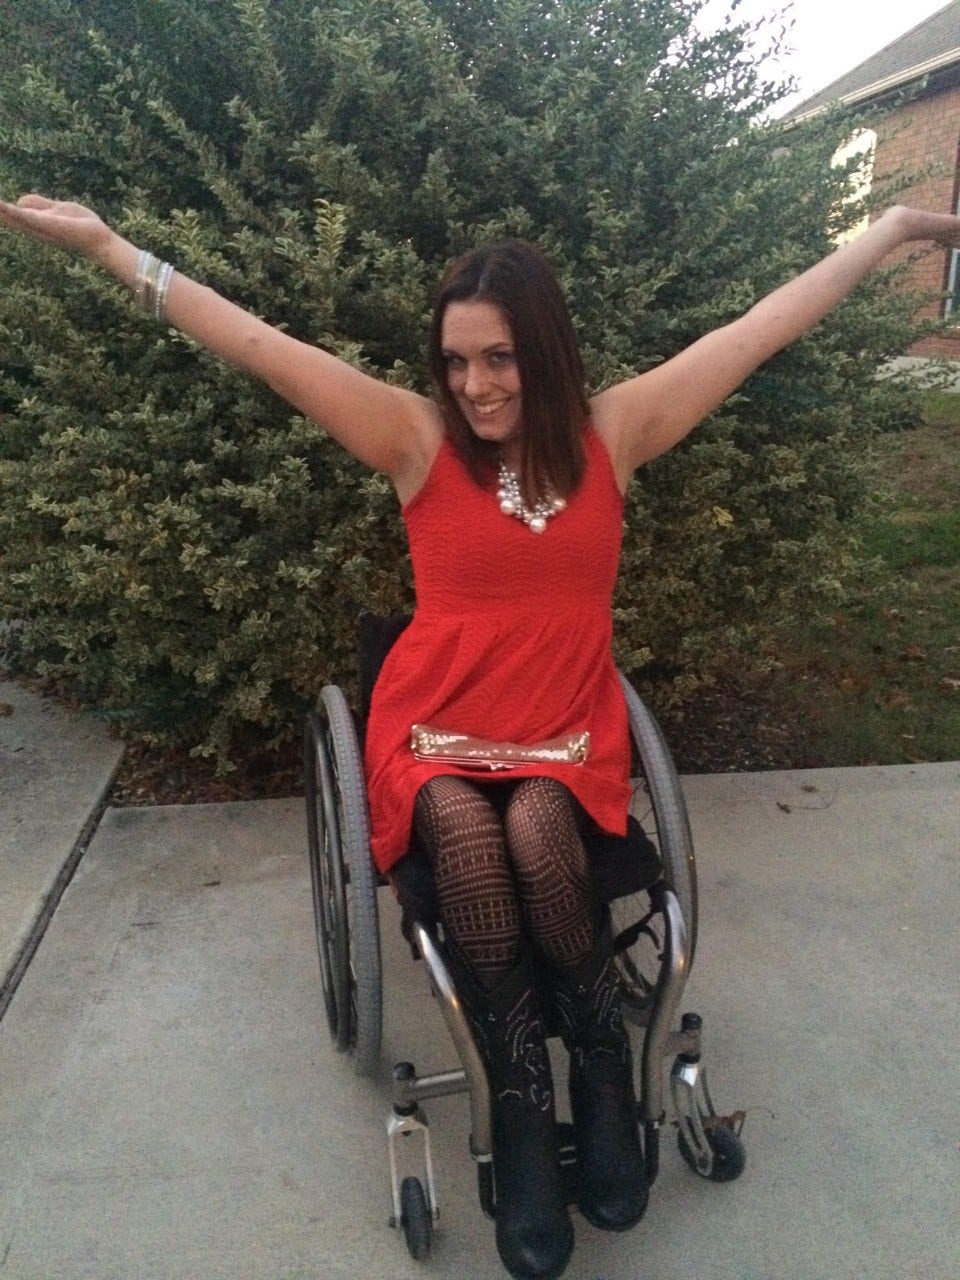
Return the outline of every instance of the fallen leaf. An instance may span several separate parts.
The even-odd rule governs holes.
[[[703,1128],[707,1132],[717,1128],[726,1128],[731,1130],[739,1136],[746,1118],[746,1112],[742,1109],[725,1116],[718,1115],[706,1117],[703,1121]]]

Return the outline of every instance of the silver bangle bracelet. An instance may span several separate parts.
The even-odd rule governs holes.
[[[147,250],[143,250],[139,253],[134,283],[134,292],[139,307],[159,321],[166,319],[166,300],[174,270],[171,264],[162,261]]]
[[[147,275],[152,257],[148,250],[141,250],[138,259],[134,283],[134,292],[138,305],[143,309]]]
[[[154,315],[157,320],[163,322],[166,318],[166,300],[172,278],[175,270],[171,264],[164,262],[160,266],[157,278],[154,301]]]

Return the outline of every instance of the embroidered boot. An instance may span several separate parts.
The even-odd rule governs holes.
[[[561,1178],[551,1072],[531,960],[527,957],[491,991],[484,991],[470,981],[462,994],[470,1011],[490,1077],[493,1129],[493,1160],[496,1197],[496,1241],[501,1260],[514,1280],[552,1280],[562,1274],[571,1256],[574,1240]]]
[[[619,1231],[632,1227],[640,1220],[648,1200],[648,1181],[639,1133],[630,1044],[623,1020],[609,933],[604,927],[591,954],[573,969],[560,970],[554,992],[561,1033],[570,1057],[569,1086],[577,1155],[578,1206],[586,1218],[597,1228]]]

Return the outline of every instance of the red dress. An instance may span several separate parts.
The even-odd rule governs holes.
[[[621,545],[623,502],[606,448],[592,428],[585,433],[587,464],[582,485],[540,535],[500,511],[494,492],[475,483],[449,442],[444,441],[423,487],[403,509],[412,557],[417,603],[412,621],[391,650],[375,686],[366,737],[366,767],[374,858],[383,872],[407,850],[415,796],[421,785],[437,774],[459,774],[478,782],[548,775],[564,783],[603,830],[624,834],[629,796],[630,751],[626,708],[611,654],[611,605]],[[590,752],[584,764],[535,764],[491,775],[416,759],[410,747],[410,729],[416,722],[490,739],[529,744],[587,728],[591,736]]]

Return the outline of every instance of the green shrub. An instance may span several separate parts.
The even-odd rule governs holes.
[[[0,16],[0,189],[38,189],[91,202],[121,231],[290,331],[401,384],[427,388],[423,341],[431,294],[445,259],[479,240],[508,233],[539,239],[557,265],[579,327],[594,388],[664,359],[827,252],[843,177],[828,161],[850,123],[828,116],[784,138],[762,115],[787,90],[761,81],[742,26],[705,38],[693,32],[694,0],[331,0],[132,0],[9,0]],[[122,289],[94,269],[4,235],[0,240],[0,612],[22,623],[15,632],[19,661],[69,682],[77,695],[136,731],[226,757],[237,735],[253,724],[281,737],[325,680],[350,680],[356,610],[409,607],[409,572],[393,494],[264,389],[137,313]],[[667,698],[681,696],[790,614],[841,594],[848,530],[862,497],[857,455],[907,391],[873,381],[877,362],[913,338],[912,303],[878,276],[805,340],[769,363],[686,444],[647,470],[632,487],[617,619],[619,658]]]

